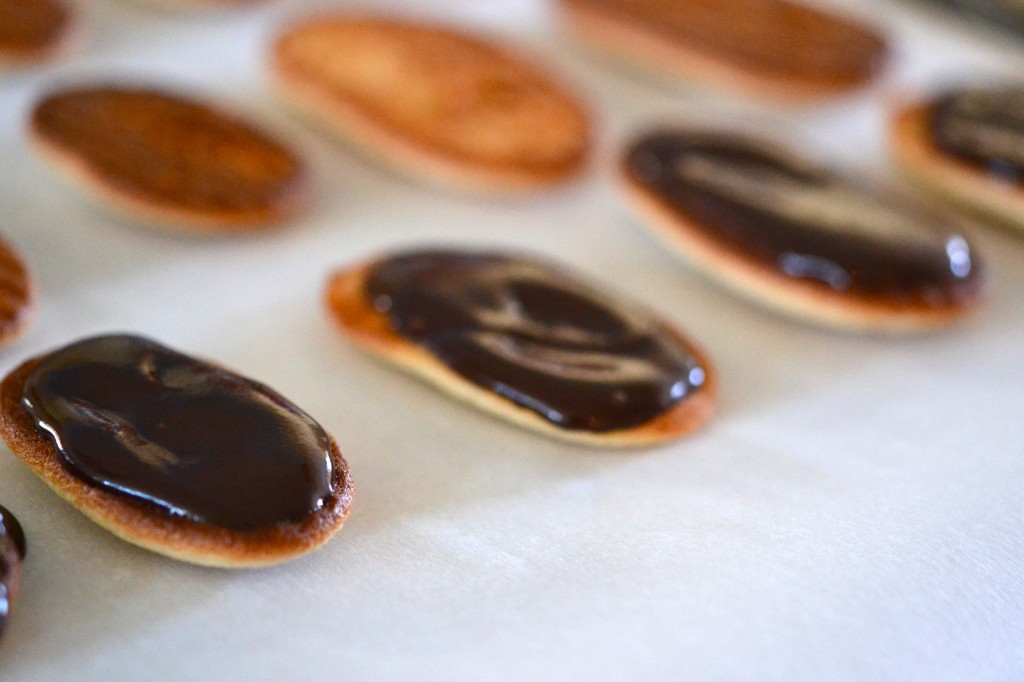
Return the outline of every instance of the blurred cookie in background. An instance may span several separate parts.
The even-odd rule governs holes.
[[[74,4],[66,0],[0,0],[0,69],[30,66],[58,57],[71,47],[78,29],[78,13]]]
[[[49,165],[95,202],[139,222],[207,233],[249,230],[277,224],[296,214],[307,204],[310,177],[305,162],[288,147],[247,122],[206,103],[156,87],[104,84],[58,89],[38,101],[30,116],[31,146]]]
[[[864,87],[881,73],[890,54],[885,37],[876,28],[822,9],[786,0],[557,0],[565,26],[580,41],[597,50],[704,87],[741,93],[782,103],[812,103]]]
[[[636,140],[624,153],[619,172],[629,204],[643,225],[686,262],[745,297],[798,319],[851,331],[896,333],[926,331],[954,322],[976,308],[985,291],[985,272],[975,251],[960,231],[962,226],[955,216],[936,210],[891,188],[878,188],[845,177],[770,142],[728,132],[679,129],[654,131]]]
[[[588,113],[574,93],[540,67],[507,49],[454,28],[429,25],[404,20],[333,14],[311,18],[288,27],[274,43],[270,57],[270,76],[283,101],[402,172],[441,186],[485,194],[510,195],[546,188],[579,175],[591,153],[592,133]]]
[[[942,196],[1024,233],[1024,85],[1019,85],[951,89],[929,100],[906,106],[894,116],[890,132],[890,144],[897,162],[910,177]]]

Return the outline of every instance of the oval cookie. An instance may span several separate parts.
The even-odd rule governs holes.
[[[321,546],[343,525],[352,501],[352,481],[336,442],[311,417],[272,389],[212,364],[195,359],[137,336],[111,335],[82,340],[20,365],[0,383],[0,431],[11,449],[58,494],[98,524],[131,543],[183,561],[221,567],[261,566],[288,560]]]
[[[1000,88],[976,88],[951,91],[930,102],[908,106],[895,115],[890,133],[890,143],[897,161],[907,174],[925,186],[946,197],[1020,230],[1024,230],[1024,85]]]
[[[714,88],[726,88],[782,101],[816,100],[864,86],[880,73],[887,58],[887,42],[876,30],[840,16],[787,0],[558,0],[566,25],[578,39],[598,50],[612,53],[676,76]]]
[[[25,66],[49,60],[63,52],[71,41],[76,19],[71,5],[63,0],[0,0],[0,68]]]
[[[983,293],[984,277],[976,255],[950,216],[931,211],[905,197],[866,188],[774,146],[736,135],[687,131],[673,131],[648,134],[629,147],[619,169],[629,202],[647,226],[679,255],[709,275],[758,302],[803,319],[837,327],[869,331],[916,331],[943,325],[970,311]]]
[[[6,345],[16,340],[24,333],[32,319],[35,308],[35,294],[33,280],[25,263],[11,245],[0,238],[0,346]]]
[[[271,75],[284,100],[404,172],[449,186],[492,193],[516,192],[548,186],[579,174],[592,146],[588,118],[579,100],[545,73],[511,53],[457,30],[386,19],[322,16],[291,27],[276,40],[271,57]]]
[[[26,544],[24,532],[18,521],[10,511],[0,505],[0,640],[2,640],[6,627],[7,621],[12,611],[20,590],[21,574],[21,564],[26,554]]]
[[[253,126],[206,104],[158,89],[111,85],[64,89],[50,94],[36,105],[31,115],[30,130],[34,149],[58,171],[84,190],[89,198],[137,221],[208,232],[250,229],[275,224],[293,215],[305,203],[309,177],[304,162],[290,150]]]
[[[335,274],[328,283],[326,306],[345,334],[357,344],[480,409],[551,436],[592,445],[620,447],[652,444],[675,439],[700,427],[711,415],[715,401],[715,374],[703,353],[679,331],[632,304],[609,296],[547,264],[503,254],[422,249],[375,260]]]

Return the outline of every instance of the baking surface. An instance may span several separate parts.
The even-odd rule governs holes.
[[[386,171],[289,115],[272,97],[262,75],[263,54],[276,25],[310,3],[288,2],[217,15],[175,15],[108,0],[90,7],[91,36],[77,56],[55,67],[0,76],[0,227],[38,274],[38,317],[23,340],[0,351],[0,370],[75,338],[106,331],[138,332],[266,382],[307,410],[335,435],[356,478],[356,501],[346,527],[322,551],[265,571],[227,572],[181,564],[123,543],[59,500],[5,448],[0,448],[0,501],[23,521],[29,544],[21,597],[0,650],[0,678],[5,680],[220,679],[439,679],[1008,680],[1024,678],[1024,418],[1024,238],[986,227],[973,233],[994,279],[989,304],[964,324],[941,333],[904,339],[846,336],[789,321],[747,304],[678,264],[630,220],[614,188],[608,162],[630,134],[652,121],[709,122],[770,132],[841,167],[889,175],[884,146],[885,112],[898,99],[976,74],[989,78],[1022,73],[1024,43],[952,21],[924,6],[876,1],[838,2],[888,27],[898,59],[883,81],[862,95],[816,109],[780,111],[691,91],[629,71],[567,44],[539,1],[362,2],[436,16],[514,39],[578,84],[602,122],[598,162],[582,183],[523,201],[491,202],[438,192]],[[357,351],[333,329],[320,300],[331,270],[394,247],[431,243],[510,246],[561,260],[680,323],[716,360],[721,380],[721,411],[707,429],[670,447],[606,453],[557,443],[464,407]],[[308,215],[279,230],[251,236],[205,239],[137,228],[85,204],[30,157],[22,130],[31,103],[55,81],[123,76],[215,97],[299,146],[317,171],[316,201]]]

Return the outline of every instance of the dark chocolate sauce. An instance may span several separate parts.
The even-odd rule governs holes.
[[[633,427],[651,420],[705,385],[706,371],[692,353],[656,321],[622,303],[610,299],[544,265],[500,255],[443,251],[422,251],[397,256],[377,264],[366,281],[365,294],[377,310],[388,316],[396,332],[425,348],[458,374],[563,428],[601,432]]]
[[[930,130],[934,144],[941,150],[999,178],[1018,185],[1024,185],[1024,87],[983,90],[963,90],[947,94],[939,98],[932,111],[930,119]]]
[[[6,508],[0,505],[0,539],[5,537],[11,541],[17,550],[20,558],[24,560],[27,550],[27,546],[24,532],[16,517]]]
[[[26,552],[26,545],[24,533],[18,521],[9,510],[0,505],[0,637],[2,637],[6,625],[6,621],[11,609],[11,605],[16,595],[20,578],[20,562],[24,559]]]
[[[904,199],[865,190],[838,176],[799,159],[739,137],[713,134],[657,133],[642,139],[627,152],[626,173],[684,220],[688,226],[756,265],[828,290],[900,304],[953,305],[972,297],[980,285],[979,268],[965,239],[951,228],[948,220]]]
[[[23,399],[26,410],[51,437],[62,464],[84,481],[172,515],[233,530],[248,530],[303,520],[322,507],[336,487],[330,454],[330,439],[321,427],[297,407],[267,387],[209,363],[202,362],[140,337],[116,335],[85,339],[46,356],[25,381]]]

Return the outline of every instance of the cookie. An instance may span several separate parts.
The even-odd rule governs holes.
[[[274,390],[211,363],[198,360],[138,336],[110,335],[87,338],[21,364],[0,383],[0,433],[13,452],[56,493],[98,524],[131,543],[185,562],[229,568],[255,567],[289,560],[323,545],[343,524],[352,502],[352,479],[336,443],[312,418]]]
[[[0,238],[0,346],[8,345],[19,338],[27,328],[31,321],[35,310],[35,289],[33,279],[27,267],[20,256],[9,243]]]
[[[376,259],[337,273],[329,280],[325,304],[343,332],[361,347],[482,410],[550,436],[587,445],[618,447],[648,445],[675,439],[696,429],[711,417],[716,397],[716,375],[705,355],[679,331],[634,304],[610,296],[548,264],[512,255],[445,250],[418,250]]]
[[[251,125],[210,105],[159,89],[121,85],[100,85],[62,89],[45,96],[31,113],[30,130],[33,149],[95,202],[136,221],[207,233],[246,230],[273,225],[293,216],[305,203],[309,189],[307,165],[287,147]]]
[[[448,187],[494,194],[515,193],[547,187],[580,174],[591,151],[591,132],[588,116],[578,98],[541,69],[509,51],[457,30],[390,19],[327,15],[291,26],[274,42],[269,69],[275,86],[284,101],[401,171]]]
[[[581,43],[684,80],[782,102],[810,102],[861,88],[878,76],[888,59],[887,40],[875,29],[832,13],[786,0],[559,0],[558,5],[566,27]]]
[[[894,116],[890,134],[890,145],[897,162],[910,177],[940,194],[1019,230],[1024,230],[1024,86],[1000,88],[976,88],[951,91],[930,101],[905,107]]]
[[[751,300],[804,320],[850,330],[889,332],[922,331],[952,322],[974,308],[984,292],[985,275],[980,261],[952,216],[935,211],[893,190],[868,188],[769,143],[724,132],[682,130],[654,132],[639,139],[627,149],[620,166],[620,177],[629,203],[644,225],[687,262]]]
[[[6,622],[12,611],[20,590],[21,572],[21,564],[26,554],[26,544],[24,532],[18,521],[11,512],[4,507],[0,505],[0,639],[2,639],[6,628]]]
[[[77,21],[73,6],[64,0],[0,0],[0,68],[29,66],[55,58],[64,52],[72,41]]]

